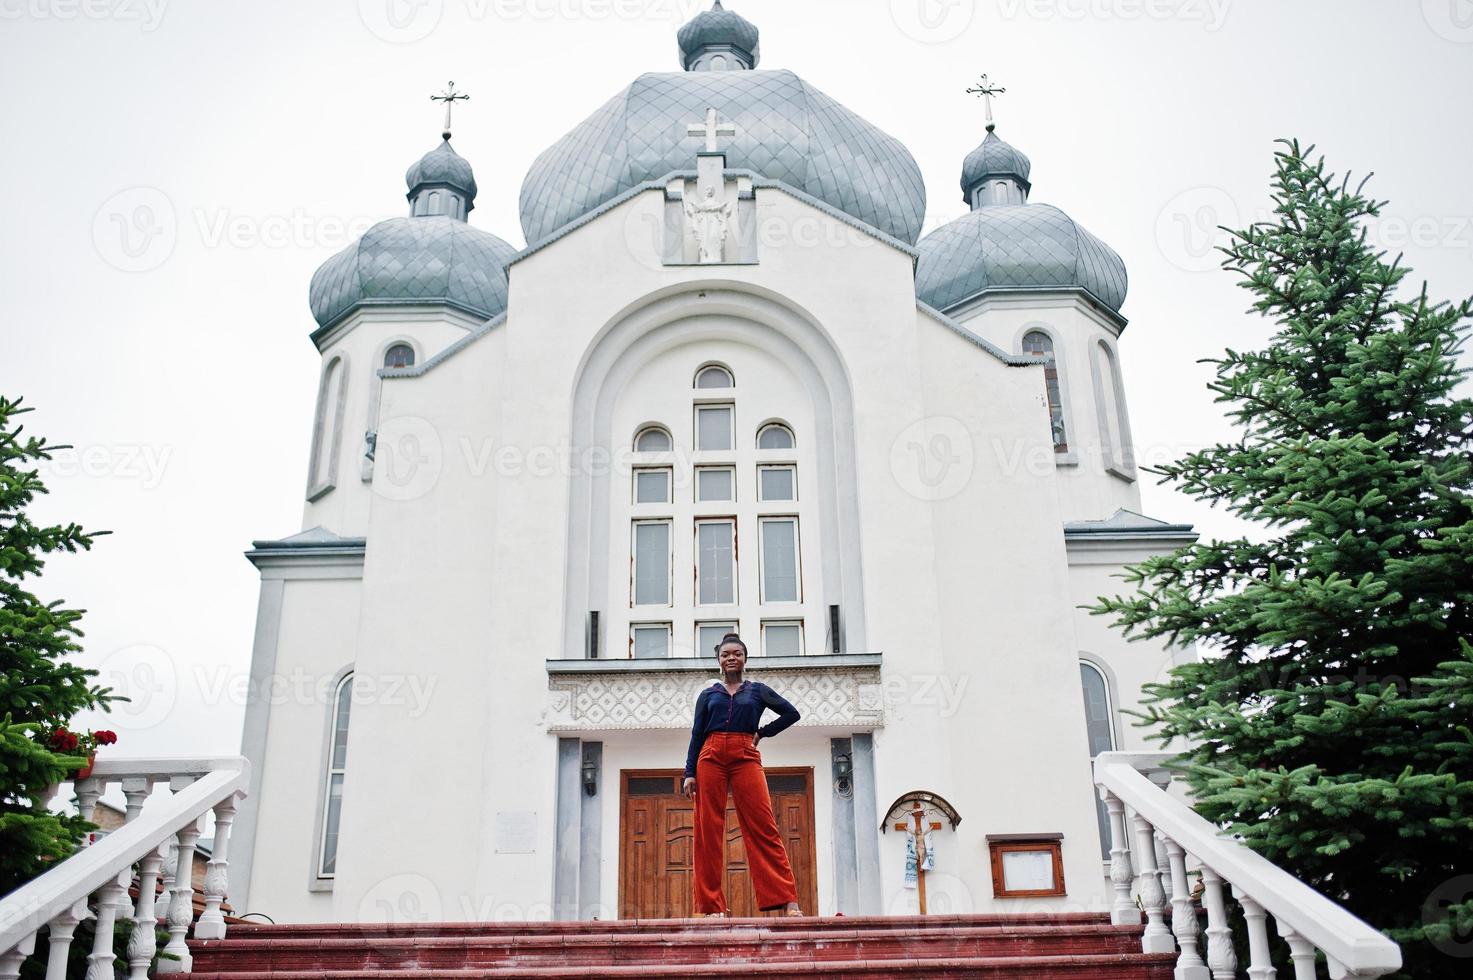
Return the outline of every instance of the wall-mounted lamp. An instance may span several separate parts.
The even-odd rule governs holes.
[[[851,788],[851,779],[853,772],[852,760],[850,755],[846,753],[841,753],[833,757],[833,773],[836,789],[842,794],[848,793]]]
[[[598,765],[591,755],[585,754],[581,768],[583,788],[588,796],[597,795]]]

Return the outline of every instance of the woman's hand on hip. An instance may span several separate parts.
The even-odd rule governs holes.
[[[693,798],[695,790],[695,781],[694,777],[685,777],[682,787],[683,794],[688,798]]]
[[[763,737],[763,735],[759,732],[754,732],[752,744],[754,748],[755,748]]]

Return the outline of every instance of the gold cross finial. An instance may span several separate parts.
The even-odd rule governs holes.
[[[445,140],[449,140],[451,135],[451,114],[453,106],[456,101],[469,100],[469,94],[454,92],[454,82],[450,81],[445,91],[440,94],[432,94],[429,98],[433,101],[443,101],[445,105],[445,115],[442,136]]]
[[[1006,88],[990,82],[987,74],[983,73],[980,77],[979,82],[966,90],[967,94],[973,94],[983,98],[985,103],[986,119],[986,128],[989,133],[995,129],[992,107],[992,96],[1006,93]]]

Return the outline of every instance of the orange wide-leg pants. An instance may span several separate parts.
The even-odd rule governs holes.
[[[696,914],[729,911],[722,889],[726,865],[726,806],[729,789],[733,797],[751,880],[760,911],[780,909],[790,902],[798,902],[796,884],[787,853],[777,827],[758,748],[752,744],[753,734],[737,732],[714,732],[708,735],[696,763],[694,846],[694,901]]]

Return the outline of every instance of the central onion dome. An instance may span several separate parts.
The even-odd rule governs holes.
[[[478,190],[470,164],[457,154],[447,139],[409,168],[405,176],[411,215],[378,222],[350,246],[327,260],[313,276],[308,298],[319,327],[329,327],[362,306],[444,304],[487,320],[505,311],[507,300],[507,264],[518,251],[497,236],[468,225],[466,219]]]
[[[916,276],[917,298],[942,312],[949,312],[988,292],[1075,290],[1117,313],[1126,298],[1127,272],[1118,254],[1055,206],[1029,203],[1031,165],[1028,157],[998,137],[990,124],[984,141],[965,159],[961,181],[965,199],[972,207],[971,212],[933,231],[920,242]]]
[[[521,188],[520,216],[527,243],[534,244],[643,182],[661,179],[674,171],[693,171],[702,140],[686,133],[714,107],[722,121],[736,125],[737,135],[720,140],[729,168],[748,170],[801,191],[909,245],[918,239],[925,211],[925,194],[920,167],[902,144],[789,71],[757,71],[757,28],[718,4],[683,27],[679,36],[683,72],[644,74],[544,152],[532,163]]]

